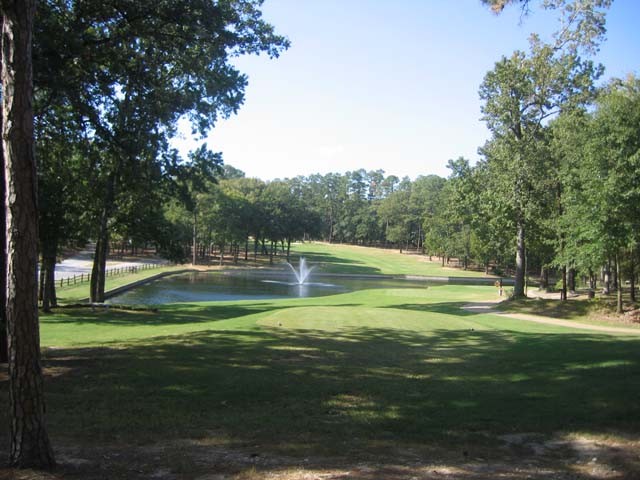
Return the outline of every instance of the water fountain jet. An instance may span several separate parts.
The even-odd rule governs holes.
[[[306,259],[303,257],[301,257],[298,272],[291,263],[287,262],[287,264],[293,272],[296,278],[299,285],[303,285],[313,269],[316,267],[314,266],[308,268],[306,263]]]

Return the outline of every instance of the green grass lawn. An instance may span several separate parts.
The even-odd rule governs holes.
[[[608,431],[638,432],[640,407],[635,386],[640,384],[640,338],[603,335],[467,312],[459,308],[468,301],[479,301],[495,296],[494,287],[466,286],[441,286],[418,289],[371,290],[320,298],[161,306],[157,312],[70,310],[42,316],[42,338],[48,372],[47,387],[52,434],[87,441],[149,442],[156,438],[215,436],[243,444],[257,444],[288,455],[389,454],[412,445],[497,445],[496,434],[515,432],[549,433],[560,430],[597,433]]]
[[[395,274],[437,276],[451,276],[474,277],[485,276],[482,272],[450,267],[442,267],[440,262],[435,261],[428,261],[428,257],[416,255],[400,254],[398,250],[390,250],[378,248],[318,243],[299,243],[292,246],[292,261],[297,264],[299,256],[304,256],[310,265],[316,265],[317,270],[325,273],[368,274]]]
[[[163,305],[152,311],[76,308],[40,315],[49,427],[54,443],[102,452],[103,445],[151,445],[173,439],[195,439],[203,444],[277,455],[299,460],[322,457],[349,462],[413,461],[411,454],[429,458],[464,452],[484,458],[502,458],[501,434],[533,432],[547,438],[556,433],[634,437],[640,429],[640,335],[617,336],[534,323],[462,310],[466,303],[495,299],[495,287],[442,285],[419,288],[372,289],[325,297]],[[366,253],[354,248],[304,244],[304,254],[329,271],[395,273],[406,272],[429,274],[431,266],[407,255],[407,264],[398,263],[384,252]],[[0,404],[7,401],[6,380],[0,379]],[[168,457],[169,468],[176,468],[177,455]],[[5,408],[0,410],[0,424],[7,424]],[[186,479],[198,466],[185,465]]]

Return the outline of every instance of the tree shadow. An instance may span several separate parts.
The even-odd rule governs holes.
[[[291,434],[305,439],[298,448],[322,448],[356,432],[361,445],[388,436],[405,443],[431,436],[463,437],[474,431],[549,431],[570,429],[638,431],[640,407],[633,401],[640,374],[639,342],[614,340],[607,336],[580,334],[550,335],[487,331],[438,330],[423,334],[410,331],[366,328],[335,332],[329,338],[324,331],[281,329],[262,329],[194,332],[176,337],[155,338],[133,343],[127,348],[76,349],[48,351],[46,366],[61,372],[83,370],[93,379],[87,382],[76,375],[59,376],[48,386],[53,415],[65,419],[54,424],[82,431],[86,426],[74,411],[72,416],[54,413],[67,411],[68,402],[89,403],[102,414],[84,420],[103,435],[115,435],[185,431],[223,428],[235,436],[281,440]],[[144,412],[140,421],[133,420],[137,411]]]
[[[409,452],[435,448],[471,451],[471,455],[490,456],[499,450],[499,434],[535,431],[545,436],[559,431],[600,433],[621,432],[636,436],[640,426],[640,404],[636,401],[640,375],[640,341],[593,334],[549,334],[503,331],[433,330],[425,332],[398,329],[356,328],[334,332],[257,327],[244,330],[199,331],[177,336],[149,338],[123,346],[46,350],[44,359],[51,436],[96,445],[106,443],[143,444],[169,438],[206,438],[225,443],[225,449],[252,449],[293,459],[293,464],[310,455],[336,459],[375,458],[379,465],[391,468]],[[245,306],[210,306],[202,314],[230,318],[275,308],[270,304]],[[458,301],[433,305],[402,305],[394,307],[460,315]],[[167,321],[195,321],[187,313],[183,319],[176,308]],[[6,396],[6,382],[0,384],[0,396]],[[376,478],[363,472],[358,478]]]
[[[312,267],[315,265],[318,272],[336,274],[376,275],[383,273],[379,268],[373,267],[363,262],[323,253],[313,253],[309,252],[302,255],[307,261],[307,264]],[[297,254],[294,258],[292,256],[293,264],[296,265],[299,257]]]
[[[388,308],[431,313],[435,313],[451,315],[455,315],[456,317],[473,316],[480,314],[486,313],[486,312],[467,310],[462,308],[470,302],[442,302],[436,303],[429,304],[425,303],[411,304],[403,304],[389,305],[382,308]]]

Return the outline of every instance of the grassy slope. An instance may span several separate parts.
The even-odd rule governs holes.
[[[401,254],[396,250],[388,250],[376,248],[318,243],[303,243],[292,246],[293,260],[297,263],[297,256],[304,256],[311,265],[317,265],[318,271],[329,273],[369,274],[400,274],[434,276],[456,276],[473,277],[484,276],[482,272],[471,271],[455,268],[442,268],[439,262],[429,262],[427,258],[422,256]]]

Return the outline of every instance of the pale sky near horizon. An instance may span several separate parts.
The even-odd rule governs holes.
[[[239,58],[235,63],[249,78],[245,101],[238,114],[220,121],[205,140],[193,139],[188,129],[183,130],[183,139],[176,144],[183,153],[206,141],[209,149],[223,152],[224,162],[244,171],[247,176],[267,180],[320,173],[383,169],[387,175],[416,177],[431,174],[448,177],[447,160],[463,156],[473,163],[478,159],[477,150],[490,136],[482,120],[478,90],[484,76],[502,56],[508,56],[516,49],[526,50],[530,33],[539,32],[544,40],[556,27],[556,14],[535,8],[521,21],[519,9],[512,7],[497,17],[477,0],[265,0],[263,17],[291,41],[292,46],[277,59],[271,60],[267,56]],[[605,65],[604,79],[640,72],[640,0],[614,0],[607,17],[607,38],[595,60]]]

